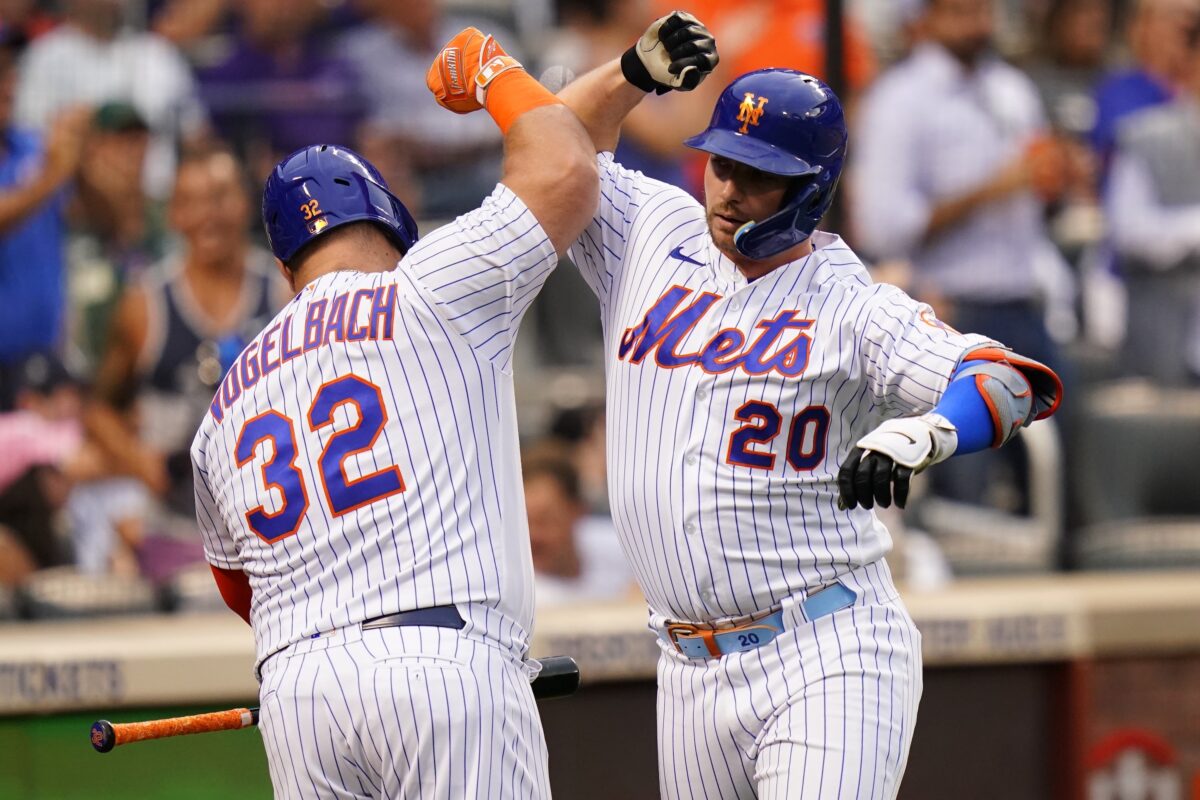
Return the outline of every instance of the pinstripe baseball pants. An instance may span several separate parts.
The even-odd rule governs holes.
[[[871,800],[896,797],[907,758],[922,688],[920,634],[891,586],[859,598],[855,605],[808,623],[794,603],[783,604],[790,628],[766,646],[709,660],[690,660],[664,644],[658,667],[658,699],[660,786],[662,797],[673,800],[745,798],[823,800]]]
[[[425,627],[388,628],[365,631],[355,625],[295,644],[269,658],[262,667],[260,724],[276,799],[363,798],[462,800],[466,798],[550,798],[546,742],[527,674],[519,655],[479,636],[452,629]]]

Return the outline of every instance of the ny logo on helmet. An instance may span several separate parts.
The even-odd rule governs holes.
[[[738,133],[747,133],[749,125],[758,126],[768,98],[759,96],[757,106],[755,106],[755,94],[747,91],[740,106],[737,121],[744,123]]]

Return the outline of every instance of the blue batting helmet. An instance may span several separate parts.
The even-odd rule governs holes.
[[[726,87],[717,102],[708,129],[684,142],[690,147],[721,156],[765,172],[795,178],[779,211],[764,220],[747,222],[734,235],[737,251],[752,259],[769,258],[806,240],[830,206],[845,160],[847,132],[841,103],[829,86],[811,75],[788,69],[764,69],[742,75]]]
[[[419,239],[416,223],[405,207],[390,191],[378,170],[360,155],[347,148],[335,145],[314,145],[296,151],[282,160],[267,179],[264,189],[262,215],[272,251],[282,262],[289,263],[300,249],[324,233],[344,224],[357,221],[367,221],[377,224],[394,240],[403,255]]]

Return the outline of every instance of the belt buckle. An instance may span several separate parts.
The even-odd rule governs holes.
[[[680,653],[688,657],[693,657],[683,650],[678,641],[679,636],[699,637],[705,646],[710,657],[718,657],[723,655],[714,638],[715,631],[686,623],[668,623],[666,627],[668,638]]]

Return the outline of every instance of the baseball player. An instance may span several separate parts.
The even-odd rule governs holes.
[[[570,254],[601,301],[607,370],[609,492],[619,536],[647,599],[660,646],[658,708],[661,793],[664,798],[891,798],[899,791],[922,689],[920,636],[898,596],[884,559],[892,541],[872,508],[905,503],[911,475],[952,455],[1007,443],[1021,427],[1056,410],[1062,388],[1052,371],[978,335],[958,333],[896,287],[874,284],[858,258],[837,236],[814,230],[835,195],[848,137],[840,103],[830,88],[814,77],[782,68],[752,72],[733,81],[718,99],[709,128],[686,143],[709,154],[703,206],[682,191],[621,168],[611,157],[622,115],[679,69],[653,27],[631,51],[652,78],[648,84],[626,57],[588,74],[559,93],[586,125],[600,153],[600,210]]]
[[[261,728],[277,798],[496,798],[549,796],[546,747],[529,682],[538,664],[525,661],[532,620],[532,570],[520,469],[510,355],[520,319],[558,259],[591,218],[598,200],[594,149],[576,118],[489,37],[469,27],[442,49],[426,79],[441,104],[461,113],[485,107],[505,134],[504,179],[479,208],[419,239],[414,221],[371,164],[344,147],[317,144],[285,157],[266,181],[262,213],[272,250],[296,296],[244,350],[221,384],[192,446],[199,516],[207,554],[227,603],[252,625],[261,687]]]

